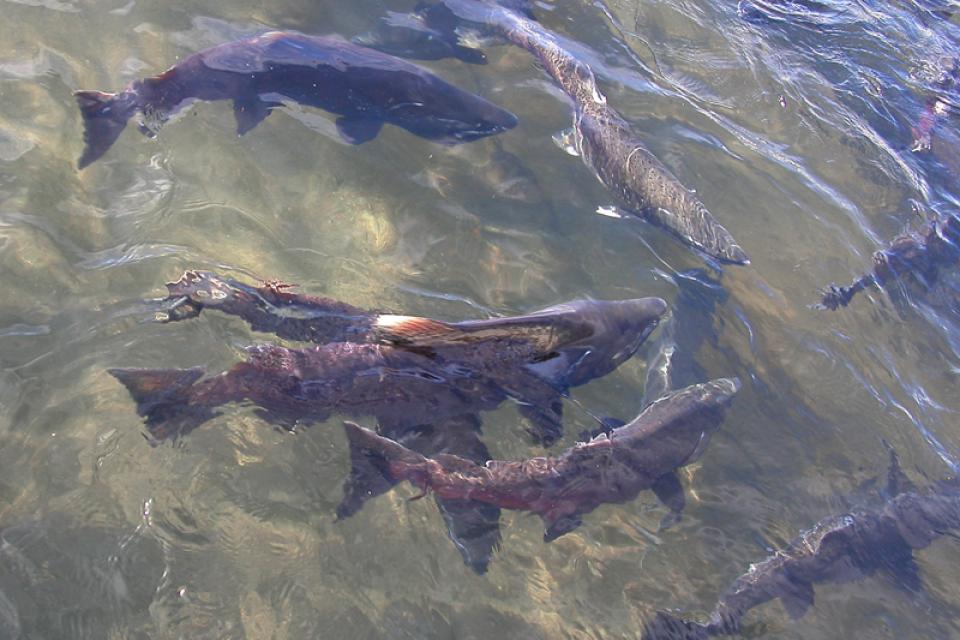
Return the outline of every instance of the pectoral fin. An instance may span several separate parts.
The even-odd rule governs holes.
[[[350,144],[358,145],[373,139],[377,136],[384,123],[383,120],[371,118],[357,117],[342,117],[336,120],[337,129],[342,139]]]
[[[576,529],[582,522],[582,518],[576,514],[569,514],[561,515],[552,512],[541,515],[545,525],[544,542],[551,542],[557,538]]]
[[[254,128],[268,116],[274,107],[279,105],[276,103],[263,101],[257,95],[251,96],[239,97],[234,100],[234,112],[237,124],[237,134],[241,136]]]
[[[670,509],[670,513],[665,516],[661,521],[660,526],[661,531],[675,524],[680,520],[685,504],[684,490],[676,474],[672,472],[659,477],[650,488],[662,503]]]
[[[552,138],[555,144],[561,149],[570,155],[576,157],[581,155],[576,144],[574,128],[571,128],[555,133]]]

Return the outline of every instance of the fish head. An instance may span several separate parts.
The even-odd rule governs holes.
[[[615,430],[610,438],[615,443],[620,443],[630,448],[633,455],[644,468],[653,470],[653,475],[657,476],[693,462],[703,453],[712,434],[718,430],[733,398],[742,386],[738,378],[721,378],[704,383],[689,386],[669,394],[649,405],[638,417],[628,424]]]
[[[464,91],[437,78],[430,78],[428,82],[437,84],[432,89],[423,91],[423,99],[395,104],[387,110],[386,120],[421,137],[444,144],[458,144],[497,134],[515,127],[519,121],[514,114],[474,94]]]
[[[176,303],[175,308],[192,309],[196,316],[203,307],[223,306],[235,300],[241,292],[235,285],[222,279],[212,272],[193,270],[187,270],[178,281],[167,283],[168,295],[168,300],[172,300]]]
[[[557,386],[566,388],[580,385],[611,372],[633,355],[666,314],[668,307],[665,301],[656,297],[615,301],[578,300],[551,307],[538,313],[556,315],[558,326],[565,324],[578,325],[578,330],[569,332],[575,338],[556,347],[550,357],[528,366],[532,371]]]

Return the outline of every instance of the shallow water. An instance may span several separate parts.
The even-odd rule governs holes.
[[[715,270],[667,234],[638,222],[593,214],[611,200],[583,163],[557,149],[550,136],[569,125],[569,105],[523,50],[494,46],[483,68],[448,60],[426,64],[444,77],[517,113],[522,124],[503,135],[456,147],[438,146],[388,125],[376,140],[354,148],[338,141],[327,113],[289,106],[240,139],[227,103],[200,103],[150,141],[130,127],[105,157],[81,173],[74,168],[82,146],[74,89],[114,90],[204,47],[271,28],[351,35],[367,30],[386,10],[409,11],[403,2],[192,2],[5,0],[0,28],[0,417],[0,638],[634,638],[651,613],[666,606],[703,616],[735,576],[823,516],[843,510],[866,481],[885,472],[887,439],[916,481],[943,476],[960,456],[958,319],[939,301],[872,290],[836,314],[812,308],[821,286],[851,279],[870,266],[870,253],[911,222],[957,206],[956,120],[941,123],[933,153],[911,153],[911,132],[947,56],[957,55],[958,25],[914,2],[832,1],[813,13],[797,4],[763,3],[767,24],[744,21],[733,2],[654,0],[543,5],[537,9],[544,25],[581,44],[608,97],[650,147],[701,198],[752,257],[752,266]],[[278,278],[358,306],[452,319],[521,313],[572,298],[662,296],[675,306],[683,384],[737,374],[745,385],[703,459],[684,474],[689,504],[681,524],[657,533],[664,510],[648,492],[632,503],[597,508],[577,531],[544,545],[539,518],[504,511],[502,548],[483,577],[464,566],[430,501],[407,502],[409,486],[379,497],[346,522],[334,521],[349,460],[339,418],[290,436],[271,429],[247,406],[236,406],[174,446],[149,447],[129,395],[105,369],[118,366],[227,368],[252,343],[271,339],[214,312],[187,323],[155,324],[148,303],[187,267],[217,270],[249,281]],[[882,578],[818,589],[816,607],[795,623],[774,603],[749,614],[745,634],[749,638],[960,638],[957,542],[945,538],[918,554],[927,591],[909,596]],[[639,412],[656,335],[638,355],[607,377],[575,390],[565,408],[566,440],[595,425],[586,411],[628,419]],[[498,459],[541,454],[521,436],[514,406],[483,415],[486,443]],[[519,177],[520,191],[498,192],[504,175]]]

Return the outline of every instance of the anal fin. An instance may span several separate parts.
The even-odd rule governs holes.
[[[658,478],[650,488],[660,501],[671,510],[661,521],[660,530],[665,529],[677,523],[681,518],[682,512],[685,506],[685,497],[683,487],[674,471]]]
[[[237,125],[237,134],[241,136],[254,128],[268,116],[274,107],[279,106],[277,103],[264,101],[256,95],[235,98],[233,105],[235,117]]]
[[[577,514],[559,514],[551,512],[541,516],[545,526],[544,537],[544,542],[551,542],[559,537],[576,529],[582,522],[581,516]]]
[[[336,120],[336,125],[338,132],[342,139],[350,144],[358,145],[373,139],[377,136],[384,123],[383,120],[374,118],[355,116],[350,117],[344,116]]]

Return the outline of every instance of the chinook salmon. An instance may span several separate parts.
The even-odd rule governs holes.
[[[622,301],[575,301],[526,316],[523,320],[533,319],[543,329],[535,334],[553,348],[544,353],[542,347],[530,347],[518,317],[451,324],[402,316],[379,316],[372,327],[385,333],[380,341],[337,342],[300,349],[262,344],[248,348],[248,360],[217,376],[203,378],[203,369],[110,369],[110,373],[122,381],[134,397],[152,438],[160,440],[185,434],[210,419],[222,404],[247,400],[260,407],[263,417],[282,426],[298,419],[310,422],[325,421],[333,412],[351,416],[372,416],[399,427],[429,423],[437,419],[493,409],[509,397],[519,403],[520,412],[532,423],[532,436],[547,445],[561,436],[561,399],[569,389],[610,372],[635,353],[666,311],[666,303],[657,297]],[[553,335],[554,321],[559,326],[570,320],[574,329],[566,340]],[[493,335],[488,341],[473,339],[486,331]]]
[[[128,386],[154,442],[184,434],[215,415],[215,405],[246,398],[259,405],[262,416],[286,427],[298,420],[316,421],[334,413],[375,416],[382,434],[426,455],[455,454],[483,464],[490,456],[480,437],[480,411],[492,409],[509,397],[517,401],[520,412],[530,421],[536,438],[548,444],[560,436],[561,400],[568,389],[610,372],[635,352],[666,310],[665,302],[656,298],[613,302],[575,301],[523,316],[452,323],[366,311],[337,300],[293,292],[291,286],[276,281],[253,286],[208,272],[190,271],[169,285],[161,320],[174,321],[196,317],[208,309],[243,318],[254,330],[270,332],[287,339],[317,342],[322,346],[304,350],[265,347],[253,348],[251,359],[220,376],[201,380],[203,370],[114,369],[110,372]],[[499,508],[471,501],[436,499],[454,543],[468,565],[483,574],[499,541]],[[342,517],[359,509],[364,502],[392,486],[383,482],[346,496],[339,512]]]
[[[648,624],[642,636],[643,640],[705,640],[711,637],[738,633],[743,618],[750,610],[767,602],[779,598],[790,616],[797,620],[814,604],[814,584],[851,582],[880,571],[888,572],[907,590],[918,592],[923,588],[913,552],[926,547],[936,539],[960,527],[960,482],[955,478],[937,483],[919,491],[904,482],[894,457],[888,488],[889,500],[879,509],[860,509],[844,514],[826,518],[798,536],[784,549],[760,563],[752,565],[749,571],[736,580],[714,608],[707,622],[701,623],[686,621],[662,611]]]
[[[960,258],[960,220],[953,214],[940,219],[925,223],[916,231],[908,232],[894,238],[886,249],[873,254],[873,270],[844,287],[832,284],[824,290],[820,304],[822,308],[834,310],[848,305],[856,294],[872,285],[882,288],[904,278],[911,278],[928,290],[937,282],[941,269],[956,266]]]
[[[563,47],[556,36],[532,19],[526,3],[489,0],[444,0],[438,4],[421,6],[417,13],[418,19],[429,26],[449,24],[451,12],[461,24],[480,25],[484,30],[502,38],[532,54],[543,68],[573,101],[575,106],[571,139],[564,145],[569,152],[579,155],[606,188],[614,194],[623,208],[647,221],[664,228],[687,244],[723,262],[742,264],[750,263],[747,254],[693,192],[688,190],[633,132],[629,124],[609,104],[599,88],[592,70]],[[448,26],[444,31],[449,34],[457,32]]]
[[[428,457],[349,421],[346,426],[353,468],[344,492],[350,496],[365,485],[409,481],[425,493],[434,492],[438,497],[482,502],[503,508],[533,512],[541,517],[545,525],[544,540],[549,542],[581,525],[583,515],[606,503],[623,503],[634,499],[642,490],[651,490],[678,516],[684,505],[683,489],[674,471],[698,459],[715,431],[719,428],[727,409],[740,384],[737,379],[719,379],[673,392],[651,404],[632,422],[578,444],[558,456],[514,461],[490,460],[484,466],[459,456],[443,454]]]
[[[358,46],[336,36],[311,36],[298,33],[274,31],[250,38],[230,42],[193,54],[160,75],[132,82],[122,92],[78,91],[75,95],[83,117],[85,148],[77,164],[82,169],[102,156],[120,135],[132,115],[141,113],[140,132],[152,137],[163,123],[194,101],[232,100],[239,135],[249,132],[286,99],[339,115],[336,125],[341,138],[354,145],[373,139],[384,124],[392,124],[426,139],[449,144],[471,141],[513,128],[518,122],[513,114],[474,94],[462,90],[425,69],[382,52]]]

